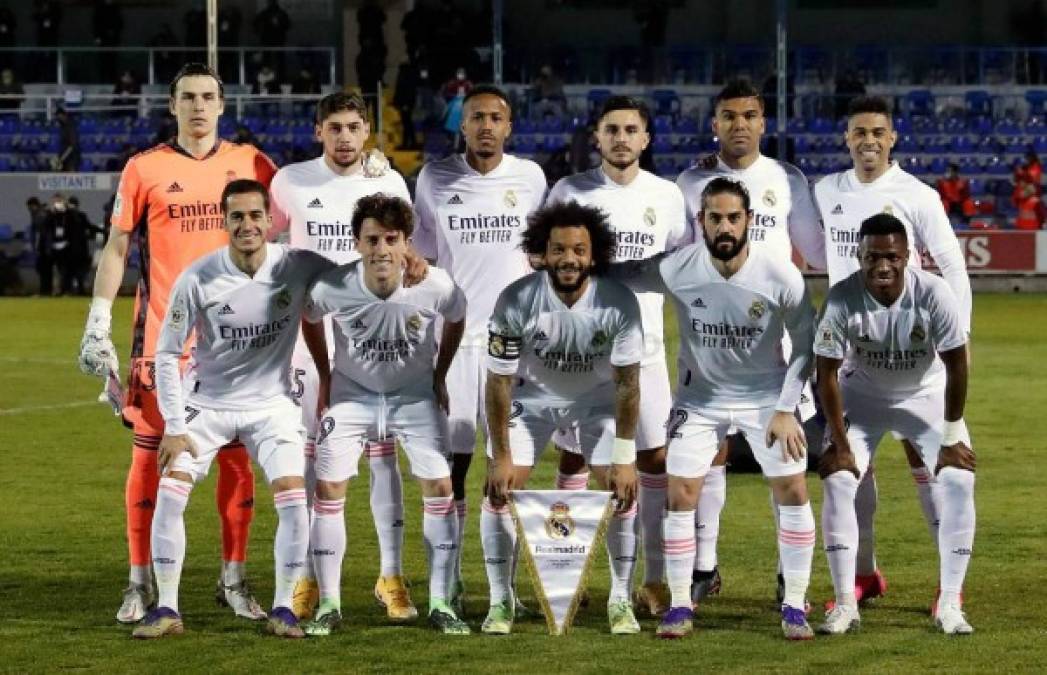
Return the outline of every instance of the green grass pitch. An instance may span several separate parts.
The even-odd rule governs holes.
[[[654,622],[644,621],[642,635],[614,639],[608,633],[603,608],[608,586],[606,556],[599,555],[592,576],[592,605],[578,616],[573,632],[562,639],[548,636],[541,618],[522,622],[508,638],[437,636],[424,626],[389,627],[369,596],[377,572],[377,549],[367,504],[366,471],[351,487],[347,508],[350,546],[343,575],[346,625],[330,639],[287,642],[261,636],[259,629],[214,606],[211,594],[219,567],[219,541],[213,477],[196,489],[187,513],[189,545],[180,598],[188,633],[179,638],[139,644],[113,618],[126,577],[123,488],[131,436],[95,399],[100,383],[77,372],[75,357],[87,307],[86,300],[0,299],[0,458],[0,671],[162,671],[663,672],[721,670],[745,671],[994,671],[1042,670],[1047,659],[1047,605],[1040,594],[1047,579],[1047,339],[1047,295],[979,296],[975,297],[973,367],[967,417],[980,459],[977,490],[978,532],[966,590],[966,608],[977,633],[965,639],[934,634],[926,611],[936,586],[937,564],[899,445],[885,440],[879,455],[878,559],[891,585],[887,596],[865,611],[860,634],[793,645],[782,640],[773,604],[775,545],[766,489],[758,477],[731,475],[721,532],[722,595],[701,608],[692,639],[665,643],[653,638]],[[486,583],[477,531],[483,461],[478,459],[471,476],[470,512],[464,561],[470,622],[477,631],[486,606]],[[265,485],[259,485],[249,571],[263,606],[271,600],[274,515]],[[424,610],[426,581],[418,489],[408,484],[405,562],[418,604]],[[810,597],[818,608],[832,591],[823,552],[816,550]],[[131,303],[123,298],[116,306],[117,339],[126,354]],[[545,454],[532,485],[550,486],[556,466],[550,452]],[[821,485],[809,474],[816,516],[820,507]],[[526,575],[520,574],[523,599],[534,606]]]

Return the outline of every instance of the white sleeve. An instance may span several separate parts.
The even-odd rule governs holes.
[[[639,363],[642,359],[644,339],[640,310],[635,294],[626,292],[618,304],[619,312],[619,321],[618,330],[613,339],[612,349],[609,360],[613,366],[621,367]]]
[[[402,175],[394,169],[391,173],[395,187],[393,191],[394,195],[403,199],[409,204],[412,204],[412,199],[406,183]]]
[[[512,306],[514,295],[510,287],[502,290],[488,324],[489,333],[487,367],[491,372],[501,375],[512,375],[517,373],[523,340],[523,327],[517,310]]]
[[[971,329],[972,293],[963,252],[942,204],[936,193],[929,188],[924,192],[921,207],[918,212],[915,225],[916,245],[927,250],[940,270],[942,275],[955,297],[965,331],[969,334]]]
[[[847,312],[843,289],[847,284],[838,284],[831,288],[817,324],[813,350],[815,355],[833,359],[841,360],[845,358],[848,347],[847,324]]]
[[[964,326],[958,305],[951,291],[943,287],[940,291],[936,288],[930,295],[928,303],[932,322],[930,329],[937,353],[950,351],[966,344],[968,331]]]
[[[269,240],[275,240],[277,236],[288,230],[290,223],[290,209],[288,191],[286,187],[286,172],[280,169],[274,177],[270,186],[270,214],[272,221],[272,228],[269,234]]]
[[[668,197],[672,202],[671,211],[674,215],[674,220],[670,225],[670,229],[667,239],[667,250],[673,250],[690,244],[696,241],[695,231],[691,221],[688,217],[683,194],[677,186]]]
[[[811,267],[821,270],[826,269],[825,238],[821,218],[813,200],[807,179],[800,170],[790,166],[787,173],[791,197],[791,209],[787,219],[791,241]]]
[[[451,322],[457,322],[465,319],[467,307],[467,301],[464,293],[459,286],[448,278],[449,284],[449,288],[443,297],[439,311],[445,320]]]
[[[789,285],[783,295],[782,308],[784,324],[792,344],[788,367],[776,410],[783,412],[794,412],[799,402],[804,386],[810,377],[813,363],[812,348],[815,313],[808,291],[799,270],[791,266]]]
[[[429,172],[423,169],[419,175],[416,187],[416,200],[414,206],[417,219],[412,238],[412,245],[419,254],[431,261],[437,260],[439,247],[438,240],[441,235],[436,213],[431,201]]]
[[[319,323],[326,314],[330,313],[332,309],[329,305],[328,298],[331,287],[330,280],[327,275],[323,275],[316,279],[309,289],[305,299],[305,303],[302,315],[305,321],[312,323]]]
[[[566,186],[566,178],[561,178],[548,192],[545,199],[545,204],[550,205],[564,202],[569,200],[569,195]]]
[[[542,207],[547,198],[547,194],[549,191],[548,182],[540,166],[533,163],[534,173],[532,177],[532,184],[536,195],[536,199],[531,209],[529,209],[528,214]]]
[[[170,295],[167,310],[157,342],[156,353],[156,381],[158,405],[165,424],[165,435],[181,435],[187,432],[184,417],[184,404],[179,362],[187,339],[194,326],[197,309],[196,276],[188,271],[180,275]]]

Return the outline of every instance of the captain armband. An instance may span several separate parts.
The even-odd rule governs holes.
[[[489,332],[488,352],[491,357],[506,360],[517,360],[520,356],[520,350],[522,342],[522,338],[502,335],[494,332]]]

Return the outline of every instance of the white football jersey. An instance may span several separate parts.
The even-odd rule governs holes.
[[[688,221],[701,230],[697,219],[702,207],[701,194],[706,185],[717,176],[740,181],[749,192],[753,218],[749,231],[749,240],[755,248],[762,248],[791,261],[794,245],[809,265],[818,269],[825,269],[825,245],[820,218],[811,196],[810,187],[804,174],[791,164],[761,155],[748,168],[737,170],[728,167],[718,155],[713,155],[681,173],[676,182],[685,197]]]
[[[496,169],[482,175],[469,166],[461,153],[423,166],[416,187],[416,210],[418,218],[414,240],[416,250],[447,271],[469,299],[463,347],[486,345],[486,326],[499,294],[507,285],[532,271],[520,246],[528,215],[540,207],[544,199],[547,186],[544,174],[535,162],[506,154]]]
[[[325,258],[310,251],[291,249],[283,245],[267,244],[266,260],[252,278],[234,266],[227,246],[197,260],[180,275],[171,293],[168,309],[157,344],[157,383],[159,404],[168,433],[183,433],[185,404],[218,410],[246,410],[269,404],[288,395],[291,387],[289,365],[308,288],[319,274],[334,265]],[[194,331],[196,339],[190,362],[184,376],[184,388],[178,372],[178,361],[189,334]]]
[[[357,202],[361,197],[382,193],[399,197],[411,204],[411,198],[403,177],[391,168],[381,177],[366,177],[362,171],[351,175],[342,176],[330,170],[323,157],[285,166],[276,173],[271,184],[271,214],[276,232],[289,229],[291,247],[310,250],[321,254],[340,265],[359,259],[352,233],[351,220]]]
[[[910,267],[905,271],[905,287],[899,299],[889,307],[883,306],[866,291],[861,272],[854,273],[830,289],[816,332],[814,350],[817,355],[844,361],[840,371],[841,384],[848,387],[855,387],[865,395],[893,400],[903,400],[932,388],[945,386],[945,367],[938,354],[965,345],[966,337],[954,296],[944,281],[933,274]]]
[[[925,249],[935,261],[956,298],[965,329],[969,333],[972,298],[970,283],[962,250],[936,191],[892,162],[885,173],[871,183],[861,183],[853,169],[824,177],[814,187],[815,200],[823,218],[828,273],[830,285],[837,283],[859,269],[858,251],[860,226],[863,220],[879,213],[890,213],[899,219],[906,228],[910,250],[909,265],[920,268],[919,249]]]
[[[775,406],[778,411],[795,411],[812,365],[811,343],[815,313],[802,276],[796,266],[761,247],[750,247],[748,259],[736,273],[725,279],[713,265],[706,244],[699,243],[643,261],[613,264],[611,274],[639,290],[668,293],[674,300],[680,335],[678,371],[679,381],[675,396],[675,405],[693,408],[709,407],[735,409]],[[787,331],[792,344],[788,362],[783,355],[782,338]]]
[[[432,266],[423,282],[409,288],[401,286],[385,300],[377,296],[365,286],[363,265],[358,261],[328,271],[320,276],[309,293],[305,316],[308,321],[319,322],[326,314],[331,314],[335,335],[335,350],[330,403],[334,404],[372,394],[396,394],[407,400],[432,399],[433,369],[436,352],[437,316],[452,322],[463,320],[466,312],[465,296],[445,271]]]
[[[489,324],[488,369],[495,374],[520,376],[514,382],[513,399],[550,407],[560,407],[581,404],[596,406],[612,404],[615,400],[612,368],[641,363],[643,340],[639,307],[634,293],[623,285],[607,278],[590,277],[587,290],[573,306],[567,307],[556,295],[547,271],[538,271],[510,284],[500,295]]]
[[[620,185],[609,178],[602,168],[597,167],[588,171],[563,178],[550,191],[547,203],[574,201],[584,204],[598,207],[608,215],[610,226],[617,239],[616,260],[638,260],[693,242],[693,236],[686,217],[682,194],[675,184],[642,170],[628,185]],[[641,311],[644,334],[644,365],[665,361],[663,338],[663,295],[655,293],[642,293],[637,295]]]

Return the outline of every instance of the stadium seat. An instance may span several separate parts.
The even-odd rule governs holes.
[[[904,97],[904,108],[907,114],[912,117],[929,117],[935,114],[935,101],[934,96],[930,90],[926,89],[916,89],[908,92]]]
[[[653,127],[654,132],[658,134],[670,134],[672,131],[672,118],[667,115],[658,115],[654,118]]]
[[[610,89],[602,88],[598,88],[592,89],[587,93],[587,102],[590,115],[596,114],[605,101],[613,95],[613,93]]]
[[[651,96],[655,115],[667,115],[674,118],[681,113],[681,99],[675,90],[669,89],[657,89],[651,92]]]
[[[14,231],[13,227],[9,224],[0,224],[0,243],[6,243],[14,240]]]
[[[1025,93],[1025,99],[1029,107],[1028,114],[1042,117],[1047,115],[1047,90],[1030,90]]]
[[[686,134],[695,134],[699,133],[700,129],[698,121],[694,118],[689,116],[683,116],[678,119],[674,129],[677,133]]]

